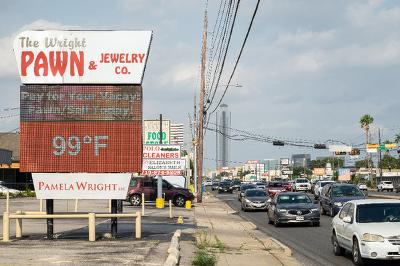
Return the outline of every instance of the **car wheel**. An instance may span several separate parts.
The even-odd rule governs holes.
[[[129,201],[132,206],[140,206],[141,204],[141,196],[137,194],[135,194],[131,196]]]
[[[322,203],[320,203],[320,209],[321,215],[326,215],[326,212],[322,205]]]
[[[181,195],[179,195],[175,197],[174,200],[174,205],[178,207],[183,207],[185,204],[185,197]]]
[[[320,221],[316,221],[312,223],[312,226],[317,227],[321,226],[320,225]]]
[[[273,222],[270,217],[268,213],[267,214],[268,220],[268,224],[273,224]]]
[[[335,216],[333,207],[330,207],[329,211],[329,215],[330,217],[334,217]]]
[[[345,251],[344,248],[340,247],[340,245],[339,244],[335,233],[333,233],[332,236],[333,251],[336,256],[340,256],[344,254]]]
[[[353,244],[352,253],[353,263],[356,265],[364,265],[364,262],[360,252],[359,246],[357,238],[354,238],[353,240]]]
[[[275,227],[279,227],[280,225],[280,223],[279,223],[277,218],[276,217],[275,215],[273,223]]]

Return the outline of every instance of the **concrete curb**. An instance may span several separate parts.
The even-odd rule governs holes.
[[[166,260],[163,265],[166,266],[175,266],[179,264],[180,254],[180,243],[179,243],[181,235],[181,230],[179,229],[177,230],[176,230],[171,240],[170,246],[168,250],[168,254],[169,254]]]
[[[282,243],[276,239],[271,237],[270,239],[273,241],[278,245],[284,250],[284,254],[287,256],[292,256],[292,250],[287,246]]]

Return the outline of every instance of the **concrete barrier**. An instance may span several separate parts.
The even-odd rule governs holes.
[[[163,265],[166,266],[175,266],[179,264],[180,254],[180,243],[181,231],[180,229],[176,230],[176,231],[171,239],[171,241],[170,246],[168,250],[168,254],[169,254],[166,260]]]

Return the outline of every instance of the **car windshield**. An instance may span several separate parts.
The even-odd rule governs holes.
[[[254,185],[244,185],[241,187],[241,191],[242,189],[243,191],[249,189],[256,188],[256,186]]]
[[[320,182],[320,185],[318,186],[322,187],[333,182],[328,181],[324,181],[326,182]]]
[[[222,186],[228,186],[232,183],[230,182],[224,181],[219,184]]]
[[[272,187],[282,187],[283,185],[283,183],[278,183],[272,182],[267,186]]]
[[[306,179],[298,179],[297,178],[296,183],[308,183],[308,180]]]
[[[266,193],[264,191],[260,190],[247,190],[246,192],[246,196],[249,197],[266,197]]]
[[[386,184],[392,184],[392,182],[390,181],[384,181],[381,183]]]
[[[364,196],[364,194],[355,186],[334,186],[333,189],[333,197],[347,197],[360,196]]]
[[[400,222],[400,203],[381,203],[377,204],[365,204],[357,206],[357,214],[356,221],[359,223],[370,223],[393,222]]]
[[[284,204],[290,204],[307,203],[311,203],[311,199],[306,195],[296,194],[292,195],[289,194],[285,195],[279,195],[277,201],[277,203]]]

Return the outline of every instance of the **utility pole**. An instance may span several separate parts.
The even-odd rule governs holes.
[[[199,116],[198,139],[198,154],[197,158],[198,162],[197,165],[198,177],[198,181],[197,202],[200,203],[202,202],[202,180],[203,172],[202,174],[203,166],[203,155],[204,121],[205,112],[204,109],[205,83],[205,75],[206,53],[207,29],[207,9],[205,10],[204,19],[203,37],[202,46],[201,68],[200,79],[200,97]]]
[[[194,167],[193,172],[194,172],[193,176],[194,188],[194,192],[197,197],[198,188],[197,177],[197,155],[198,157],[197,150],[198,150],[197,147],[198,143],[197,138],[198,125],[197,124],[197,119],[196,100],[196,93],[194,96],[194,118],[193,122],[194,134],[193,142],[194,150]]]
[[[382,158],[381,157],[381,149],[380,147],[381,143],[381,139],[380,128],[378,128],[378,133],[379,149],[379,163],[378,161],[379,173],[380,179],[382,179],[382,170],[381,163],[380,163]]]

